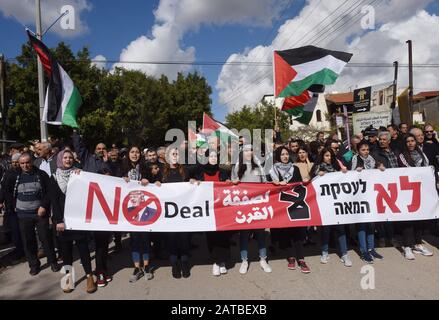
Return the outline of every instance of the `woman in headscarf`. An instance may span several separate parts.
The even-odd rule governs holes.
[[[233,233],[228,231],[206,232],[207,246],[213,263],[212,272],[213,276],[219,276],[227,273],[226,263],[229,259],[230,255],[230,239]],[[201,181],[217,182],[231,180],[226,170],[220,168],[218,159],[219,155],[217,151],[207,150],[206,155],[208,159],[207,163],[203,165],[199,164],[197,170],[196,180]]]
[[[74,241],[78,249],[82,265],[87,277],[87,281],[86,292],[91,293],[96,291],[97,287],[93,277],[89,247],[88,242],[87,232],[67,230],[64,221],[64,211],[66,195],[69,180],[73,174],[79,174],[79,170],[73,166],[74,162],[74,154],[69,150],[64,150],[58,153],[57,160],[57,169],[50,179],[50,192],[52,211],[52,222],[56,225],[56,229],[59,235],[59,239],[62,250],[63,260],[63,266],[73,266],[73,243]],[[63,289],[64,293],[69,293],[73,291],[72,277],[70,280]]]

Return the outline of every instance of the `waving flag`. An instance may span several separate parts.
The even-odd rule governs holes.
[[[281,109],[297,117],[296,120],[304,124],[309,124],[319,97],[314,94],[324,92],[324,86],[334,84],[345,66],[352,59],[352,54],[338,51],[332,51],[312,46],[308,46],[295,49],[274,52],[274,74],[275,98],[286,98]]]
[[[69,76],[52,55],[47,47],[28,30],[27,33],[32,46],[40,58],[45,72],[49,78],[49,83],[47,89],[43,117],[43,121],[55,125],[67,125],[71,127],[77,128],[78,126],[76,119],[77,112],[82,103],[82,99],[78,90]]]
[[[229,129],[221,123],[213,119],[206,114],[204,112],[203,117],[203,127],[202,132],[205,134],[215,134],[223,139],[227,139],[230,137],[233,139],[238,139],[239,137]]]

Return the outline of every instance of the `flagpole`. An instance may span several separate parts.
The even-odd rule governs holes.
[[[273,74],[273,98],[274,96],[273,102],[275,111],[274,112],[275,118],[275,122],[274,124],[276,129],[277,125],[277,112],[276,97],[276,90],[275,73],[275,67],[274,54],[274,50],[273,52],[272,58]]]
[[[44,102],[44,81],[42,64],[40,59],[37,55],[38,65],[38,84],[39,94],[40,126],[41,142],[47,141],[47,124],[43,122]],[[35,0],[36,18],[36,35],[39,40],[42,40],[41,12],[40,0]]]

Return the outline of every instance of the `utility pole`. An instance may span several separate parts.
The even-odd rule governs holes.
[[[409,117],[410,125],[413,125],[413,92],[414,88],[413,83],[413,49],[412,40],[408,40],[406,43],[408,44],[409,64],[409,114],[410,112]]]
[[[391,121],[392,126],[394,123],[394,116],[393,116],[395,108],[396,108],[397,90],[398,71],[399,64],[397,60],[393,63],[395,70],[394,74],[393,91],[393,97],[391,107],[392,112]]]
[[[7,139],[6,132],[6,121],[7,111],[5,101],[5,85],[6,75],[4,55],[0,53],[0,102],[2,121],[2,136],[3,140],[8,140]],[[2,145],[3,154],[7,152],[7,149],[6,142],[4,141]]]
[[[41,61],[39,57],[37,57],[38,61],[38,79],[39,95],[40,117],[40,124],[41,142],[47,141],[47,124],[41,120],[43,120],[44,102],[44,83],[43,70]],[[35,0],[36,20],[36,35],[39,40],[42,40],[41,13],[41,9],[40,0]]]

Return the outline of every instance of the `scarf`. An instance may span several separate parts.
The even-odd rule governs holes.
[[[424,163],[424,159],[423,155],[422,155],[416,150],[410,152],[410,155],[415,165],[415,167],[422,167]]]
[[[203,173],[205,173],[210,176],[214,176],[218,171],[219,170],[219,166],[218,164],[214,165],[212,165],[209,163],[208,163],[204,165],[203,164],[202,169]]]
[[[284,163],[279,162],[274,164],[273,169],[270,174],[271,174],[273,180],[276,181],[285,181],[288,183],[293,177],[295,166],[290,162],[286,164]]]
[[[352,170],[354,170],[358,167],[362,167],[364,169],[375,169],[376,165],[375,159],[370,155],[367,156],[369,157],[364,158],[360,155],[354,155],[352,159]]]
[[[72,168],[66,169],[64,169],[58,168],[55,173],[54,177],[57,182],[60,189],[65,195],[66,193],[68,182],[72,173],[74,169],[72,166]]]
[[[317,172],[316,171],[317,175],[319,171],[327,172],[328,173],[337,172],[337,170],[331,165],[333,164],[328,164],[324,162],[322,162],[319,166]]]
[[[130,180],[139,181],[141,180],[140,167],[138,163],[136,166],[129,171],[127,175]]]

